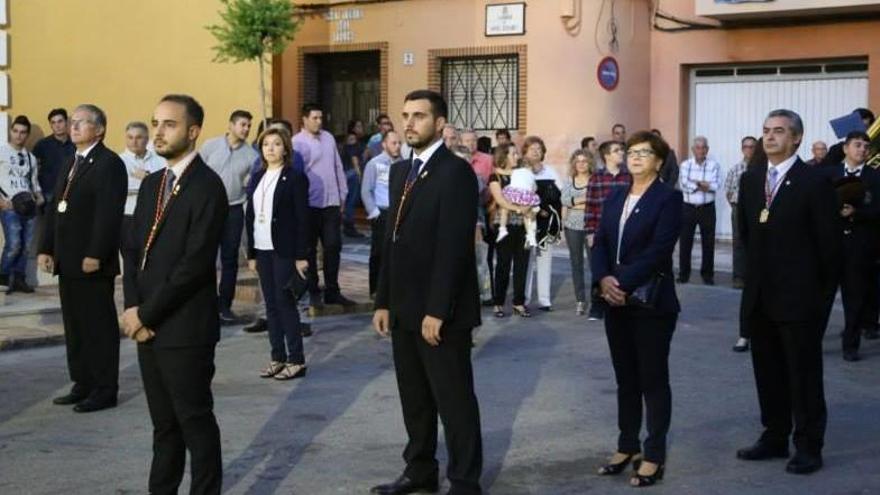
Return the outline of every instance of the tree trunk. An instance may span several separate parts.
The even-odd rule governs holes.
[[[260,109],[262,116],[263,125],[263,129],[268,128],[267,114],[266,107],[266,88],[265,84],[264,63],[264,54],[261,54],[259,58],[260,84]]]

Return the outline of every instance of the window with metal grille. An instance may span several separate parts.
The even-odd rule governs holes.
[[[488,130],[504,128],[511,129],[518,129],[519,75],[519,64],[518,55],[504,55],[490,57],[444,58],[441,62],[441,76],[442,92],[447,101],[449,109],[449,122],[460,128],[468,128],[476,130]]]

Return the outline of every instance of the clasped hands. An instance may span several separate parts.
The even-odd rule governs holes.
[[[87,274],[95,273],[100,270],[101,264],[100,260],[95,258],[86,257],[82,259],[81,271]],[[47,254],[38,254],[37,263],[41,270],[47,273],[52,273],[54,270],[54,256]]]
[[[154,331],[144,326],[138,315],[138,307],[134,306],[125,310],[123,314],[123,323],[125,335],[139,343],[143,343],[147,342],[155,337]]]
[[[440,334],[443,320],[429,315],[426,315],[423,319],[421,329],[421,333],[423,338],[430,346],[434,347],[439,346],[442,340]],[[379,309],[374,312],[373,323],[374,329],[381,337],[387,337],[390,332],[390,312],[386,309]]]
[[[626,298],[627,294],[621,289],[618,280],[613,276],[605,276],[600,282],[601,297],[612,306],[620,307],[626,305]]]

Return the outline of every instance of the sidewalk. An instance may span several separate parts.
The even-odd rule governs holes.
[[[0,297],[0,351],[64,343],[64,338],[59,297],[55,285],[40,286],[34,294],[13,293],[5,296],[5,303]],[[368,263],[370,247],[368,242],[347,239],[343,248],[339,282],[343,294],[357,302],[356,306],[347,309],[337,305],[328,305],[320,310],[310,309],[310,316],[317,317],[372,311],[372,305],[368,292]],[[233,309],[245,322],[253,318],[257,308],[256,277],[243,266],[239,272],[239,279]],[[716,244],[715,266],[720,276],[716,276],[718,284],[729,284],[731,260],[730,242],[720,242]],[[567,260],[569,256],[567,248],[563,243],[553,247],[553,257]],[[119,312],[123,309],[121,279],[117,283],[116,302]],[[700,247],[698,242],[694,246],[693,265],[698,272],[700,259]],[[557,263],[554,272],[567,272],[567,264]]]

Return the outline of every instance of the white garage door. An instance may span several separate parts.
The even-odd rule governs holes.
[[[838,141],[828,121],[850,112],[855,108],[867,106],[868,91],[867,62],[856,61],[797,65],[702,68],[693,70],[691,75],[690,122],[690,138],[701,135],[708,138],[711,156],[722,165],[723,178],[731,167],[741,159],[740,144],[741,138],[748,135],[760,137],[764,118],[771,109],[786,108],[796,111],[804,119],[805,131],[804,143],[798,152],[805,161],[811,157],[810,144],[817,140],[823,140],[830,145]],[[730,209],[722,190],[716,200],[718,218],[717,233],[719,238],[731,238]]]

